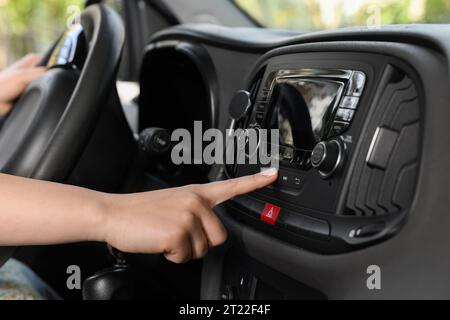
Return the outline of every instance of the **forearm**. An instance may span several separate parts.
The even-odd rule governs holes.
[[[0,246],[36,245],[57,244],[87,241],[95,241],[106,242],[120,250],[131,253],[155,254],[162,253],[171,261],[181,263],[193,258],[203,258],[209,248],[222,244],[227,239],[227,232],[221,221],[212,210],[215,206],[241,194],[245,194],[264,187],[277,180],[277,170],[273,169],[253,176],[202,185],[193,185],[177,188],[127,195],[110,195],[81,188],[46,182],[20,178],[0,174]]]
[[[35,245],[57,244],[86,241],[104,241],[101,231],[105,214],[105,203],[106,195],[98,192],[76,187],[22,178],[0,174],[0,246]]]

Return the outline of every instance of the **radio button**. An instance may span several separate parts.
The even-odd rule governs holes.
[[[355,71],[353,73],[348,86],[347,93],[346,93],[348,96],[359,97],[362,95],[365,85],[366,80],[366,76],[363,72]]]
[[[306,180],[305,176],[287,172],[280,171],[278,182],[278,187],[291,189],[298,190],[302,189],[305,184]]]
[[[355,111],[350,109],[339,108],[336,115],[336,120],[338,121],[351,122],[353,118]]]
[[[357,109],[359,102],[359,98],[355,97],[345,96],[342,100],[340,107],[343,108],[355,110]]]
[[[293,189],[300,189],[304,186],[305,182],[305,177],[300,175],[293,175],[291,180],[290,185]]]
[[[255,120],[258,124],[262,124],[265,118],[265,113],[259,112],[258,111],[255,115]]]
[[[266,110],[266,103],[258,102],[256,105],[256,112],[265,112]]]
[[[262,92],[262,97],[265,101],[267,99],[270,93],[270,90],[263,89]]]
[[[290,176],[287,174],[280,174],[279,180],[279,184],[282,186],[288,186],[290,183]]]

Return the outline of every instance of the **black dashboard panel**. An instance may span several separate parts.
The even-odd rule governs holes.
[[[303,288],[314,297],[320,296],[332,299],[450,298],[447,271],[450,267],[448,226],[450,222],[447,186],[450,176],[448,169],[450,137],[448,126],[450,94],[449,90],[450,28],[446,26],[402,26],[382,28],[378,30],[356,29],[300,35],[260,30],[231,29],[203,26],[179,26],[165,31],[154,37],[153,42],[172,40],[192,42],[203,46],[210,56],[217,73],[219,109],[217,113],[217,126],[224,131],[229,126],[228,105],[234,93],[241,89],[251,89],[258,77],[270,74],[270,69],[305,68],[362,71],[367,77],[365,88],[352,123],[339,138],[347,147],[345,165],[331,177],[324,179],[316,169],[305,170],[283,166],[282,171],[294,176],[299,173],[309,179],[301,192],[293,193],[278,187],[263,190],[217,208],[217,213],[230,231],[228,245],[210,254],[204,263],[202,297],[211,299],[220,298],[227,289],[239,290],[228,274],[231,267],[244,276],[267,283],[267,270],[291,280],[293,288]],[[377,265],[382,271],[383,290],[368,290],[367,285],[367,267]],[[281,208],[279,226],[261,221],[261,214],[267,202]],[[226,178],[222,167],[214,167],[210,175],[213,180]],[[243,270],[233,267],[233,259],[252,260]],[[239,175],[246,173],[247,168],[243,167],[234,172]],[[246,298],[270,297],[262,293]]]
[[[234,207],[235,217],[274,235],[310,250],[323,253],[337,253],[355,249],[387,238],[397,231],[412,203],[418,171],[420,119],[419,104],[416,87],[408,75],[414,72],[395,58],[380,54],[333,52],[314,52],[312,53],[280,54],[261,63],[265,71],[254,104],[254,108],[244,127],[255,127],[270,128],[263,120],[259,121],[257,115],[263,113],[262,119],[275,117],[270,102],[276,93],[275,88],[270,89],[275,73],[283,72],[290,82],[304,84],[305,80],[323,83],[339,84],[333,92],[340,91],[339,99],[332,99],[334,107],[329,108],[328,125],[321,122],[315,125],[325,128],[318,138],[311,138],[309,143],[301,142],[300,149],[281,143],[279,152],[280,168],[279,180],[277,184],[248,196],[239,197],[229,204]],[[341,154],[335,160],[339,168],[329,176],[311,167],[311,154],[315,145],[322,141],[333,142],[341,147]],[[281,208],[275,227],[266,228],[262,215],[267,204]],[[289,124],[299,130],[309,125],[301,120],[318,113],[317,109],[298,115],[295,122]],[[238,166],[233,176],[244,176],[257,172],[261,168],[250,165]],[[365,81],[355,94],[353,77],[363,77]],[[321,94],[308,90],[307,94],[322,103]],[[392,145],[385,144],[386,137],[382,133],[393,133]],[[375,168],[378,159],[369,159],[385,156],[385,162]],[[293,108],[298,110],[303,103],[296,97]],[[245,211],[253,220],[242,219]],[[301,131],[301,136],[306,136],[309,129]],[[295,93],[289,92],[290,98],[295,97]],[[307,75],[299,78],[299,72]],[[355,101],[355,105],[349,105],[349,101]]]

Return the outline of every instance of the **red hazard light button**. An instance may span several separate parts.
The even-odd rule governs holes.
[[[265,222],[270,224],[275,225],[276,222],[278,218],[281,208],[271,204],[267,203],[266,203],[265,207],[261,215],[261,220]]]

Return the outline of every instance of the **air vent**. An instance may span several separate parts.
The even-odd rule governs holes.
[[[250,94],[250,99],[252,103],[252,107],[253,109],[258,102],[258,92],[261,86],[262,81],[265,71],[265,67],[256,73],[256,74],[253,78],[248,87],[248,91]],[[231,129],[246,128],[250,126],[251,121],[250,116],[247,116],[242,119],[238,121],[231,121]],[[237,164],[225,164],[225,170],[229,177],[235,177],[237,173]],[[233,150],[236,150],[237,146],[235,143]],[[228,150],[224,153],[228,155]],[[250,109],[249,114],[253,113]],[[236,143],[236,141],[233,142]]]
[[[266,69],[266,67],[263,67],[263,68],[259,70],[253,79],[249,88],[249,91],[251,95],[251,99],[254,103],[253,108],[255,108],[256,104],[260,102],[261,99],[262,100],[261,94],[259,97],[258,94],[260,92],[261,86]],[[246,122],[245,126],[249,124],[247,123]],[[265,95],[263,94],[262,94],[263,97]]]
[[[392,67],[388,67],[384,77],[386,85],[375,111],[372,115],[364,137],[361,151],[358,156],[348,192],[345,215],[358,216],[381,216],[398,213],[408,209],[413,200],[417,181],[420,139],[420,105],[417,91],[413,81],[407,76],[401,73]]]
[[[253,80],[251,85],[250,88],[251,97],[252,101],[256,101],[259,88],[260,88],[265,71],[266,68],[265,67],[258,71],[258,72]]]

